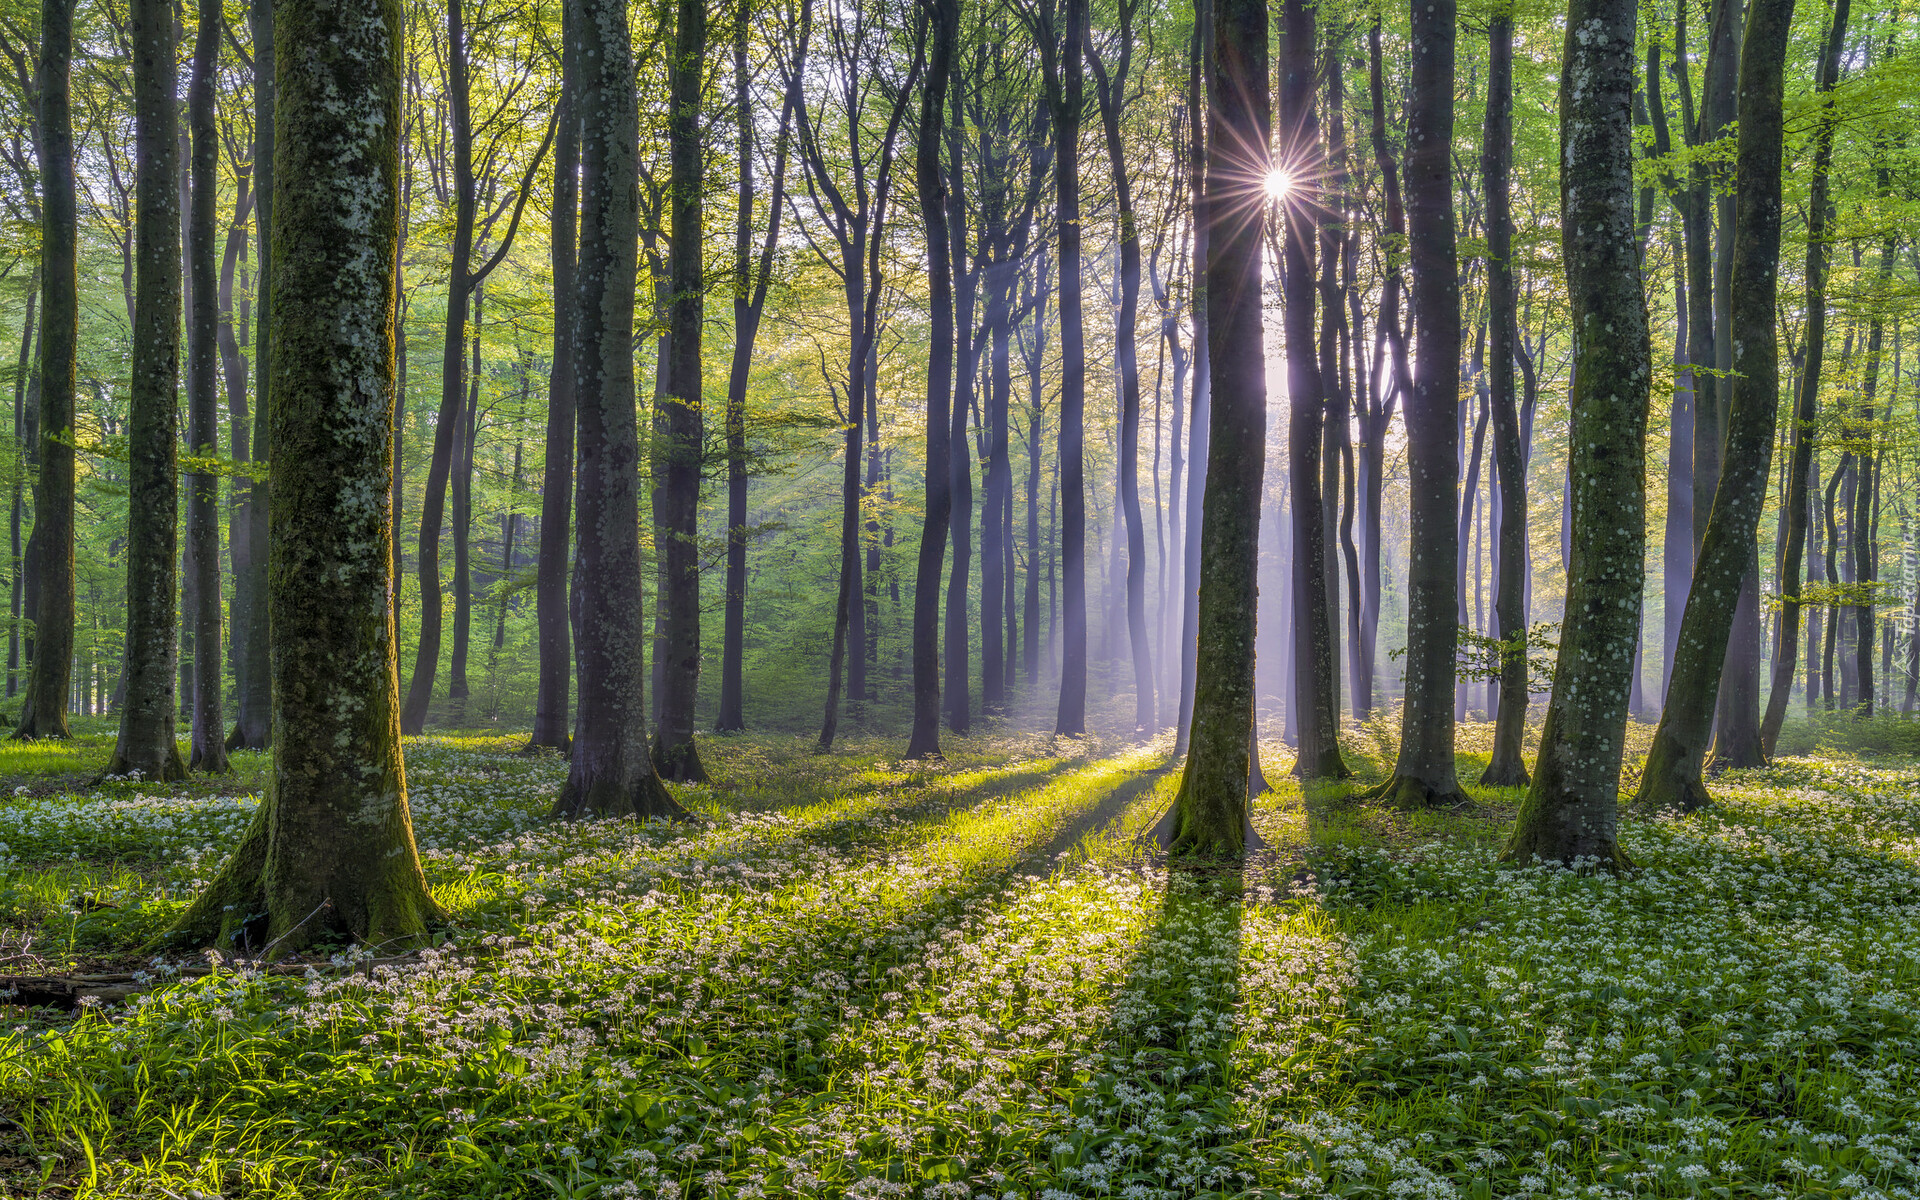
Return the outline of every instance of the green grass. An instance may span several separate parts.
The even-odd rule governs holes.
[[[897,742],[859,742],[822,757],[795,738],[731,737],[702,745],[716,782],[680,792],[697,821],[679,826],[544,821],[565,763],[515,754],[523,738],[491,735],[409,741],[408,775],[428,881],[456,921],[445,944],[414,963],[353,971],[351,949],[306,976],[227,972],[182,982],[145,963],[161,986],[130,1003],[65,1014],[17,1009],[0,1031],[0,1191],[86,1196],[1061,1197],[1816,1197],[1911,1200],[1919,1187],[1920,771],[1910,759],[1800,758],[1720,781],[1721,804],[1688,820],[1628,821],[1622,834],[1641,871],[1622,879],[1494,866],[1517,793],[1477,791],[1472,811],[1405,814],[1284,782],[1285,748],[1265,748],[1272,791],[1254,813],[1269,848],[1241,867],[1169,867],[1139,842],[1178,786],[1167,745],[1058,747],[1041,737],[958,740],[940,767],[896,762]],[[0,972],[123,961],[207,879],[253,809],[233,784],[83,786],[98,748],[0,750],[0,960]],[[1378,739],[1359,729],[1350,748],[1364,778],[1381,771]],[[1462,773],[1485,761],[1484,729],[1462,729]]]

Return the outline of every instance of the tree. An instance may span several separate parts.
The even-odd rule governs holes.
[[[270,458],[275,466],[268,599],[273,616],[273,765],[267,794],[232,857],[169,933],[169,941],[268,955],[338,938],[393,946],[420,940],[441,915],[427,889],[413,840],[398,726],[397,664],[390,604],[391,450],[395,397],[393,260],[398,238],[401,14],[397,0],[340,0],[328,5],[277,5],[277,164],[273,235],[280,252],[275,278]]]
[[[1498,488],[1496,634],[1509,647],[1502,652],[1494,747],[1482,785],[1525,786],[1529,781],[1523,757],[1523,741],[1529,693],[1523,587],[1526,564],[1526,484],[1518,413],[1515,405],[1513,360],[1516,323],[1510,185],[1512,157],[1513,13],[1511,5],[1502,3],[1490,16],[1487,106],[1482,159],[1482,187],[1486,205],[1489,398],[1494,439],[1493,454]]]
[[[1779,388],[1775,307],[1780,235],[1783,67],[1793,0],[1754,0],[1741,53],[1738,125],[1738,204],[1734,220],[1731,337],[1734,349],[1732,392],[1726,423],[1726,452],[1686,606],[1667,695],[1635,802],[1649,808],[1691,810],[1708,802],[1702,771],[1738,593],[1752,564],[1755,529],[1764,501],[1771,467]]]
[[[662,396],[665,442],[654,451],[665,464],[665,479],[655,478],[653,501],[663,541],[656,549],[662,560],[662,591],[658,600],[664,615],[664,636],[655,649],[662,658],[660,716],[654,748],[656,767],[665,778],[700,783],[707,779],[693,736],[700,664],[699,494],[704,443],[701,367],[704,297],[702,237],[703,161],[700,110],[707,39],[705,0],[679,0],[668,114],[671,222],[669,258],[670,284],[667,388]]]
[[[929,62],[923,80],[915,159],[915,181],[926,237],[929,273],[930,339],[926,389],[927,402],[923,529],[916,567],[912,635],[914,708],[907,758],[938,757],[941,689],[939,651],[940,579],[952,503],[952,489],[948,471],[950,406],[954,349],[953,280],[945,175],[941,163],[947,88],[952,74],[959,19],[959,0],[927,0],[930,40]]]
[[[576,0],[561,0],[561,85],[556,117],[550,251],[553,280],[554,329],[549,380],[539,547],[537,557],[535,595],[539,665],[534,721],[529,746],[567,749],[571,738],[568,716],[572,650],[567,581],[573,497],[576,411],[574,300],[579,198],[579,163],[583,121],[577,94],[579,65],[572,56]]]
[[[1058,297],[1062,362],[1058,439],[1059,482],[1061,503],[1061,556],[1063,561],[1062,662],[1055,735],[1080,736],[1085,733],[1087,642],[1085,538],[1086,530],[1084,460],[1085,345],[1082,294],[1082,241],[1078,147],[1085,106],[1083,50],[1087,25],[1087,0],[1041,0],[1032,23],[1040,47],[1045,91],[1054,132],[1055,244],[1059,274]]]
[[[1113,179],[1118,234],[1120,302],[1115,315],[1115,357],[1118,365],[1119,411],[1118,499],[1126,529],[1126,620],[1134,672],[1136,700],[1135,730],[1142,734],[1158,728],[1151,651],[1147,630],[1145,532],[1139,497],[1138,454],[1140,416],[1139,372],[1135,342],[1141,275],[1140,240],[1120,121],[1133,58],[1133,23],[1140,0],[1119,0],[1119,18],[1113,68],[1109,70],[1090,38],[1086,58],[1093,71],[1101,123]]]
[[[254,217],[256,238],[255,277],[254,398],[252,452],[255,462],[267,463],[270,436],[271,398],[272,245],[275,56],[272,0],[250,0],[248,15],[252,46],[254,115],[253,170],[256,197]],[[246,599],[245,611],[234,618],[245,625],[245,639],[250,651],[235,667],[247,676],[239,690],[244,697],[232,740],[237,748],[265,749],[271,735],[271,632],[267,601],[271,482],[264,474],[255,474],[248,483],[246,585],[235,590]]]
[[[161,780],[181,779],[187,773],[175,742],[175,631],[179,331],[182,299],[175,39],[172,6],[162,0],[143,0],[131,8],[136,134],[135,301],[130,394],[126,697],[117,744],[105,774]]]
[[[41,172],[41,296],[38,473],[35,486],[35,525],[29,547],[33,579],[38,589],[30,668],[14,739],[69,738],[66,710],[72,668],[74,625],[74,459],[73,436],[78,326],[77,232],[70,82],[73,14],[71,0],[42,0],[39,76],[39,137]]]
[[[552,123],[511,198],[511,216],[506,232],[492,254],[476,268],[472,262],[476,244],[484,241],[508,207],[503,204],[482,220],[478,213],[479,180],[474,166],[476,124],[472,112],[470,36],[464,0],[447,0],[447,90],[453,222],[441,375],[441,394],[421,516],[417,567],[422,615],[415,661],[402,714],[402,729],[415,736],[424,730],[438,667],[443,624],[439,542],[446,515],[447,491],[471,416],[467,411],[468,313],[476,292],[510,252],[536,174],[555,133]],[[471,595],[465,508],[457,498],[454,524],[455,578],[455,646],[450,663],[449,700],[462,708],[469,692],[465,671]],[[495,164],[501,156],[499,113],[493,113],[479,125],[496,130],[491,144],[483,147],[482,163]],[[468,487],[465,471],[458,486]]]
[[[1324,157],[1314,103],[1315,13],[1301,0],[1286,0],[1283,9],[1282,113],[1287,126],[1284,164],[1288,177],[1282,252],[1288,394],[1288,483],[1294,548],[1291,574],[1294,680],[1292,701],[1301,741],[1293,772],[1303,779],[1348,777],[1338,742],[1338,659],[1328,595],[1328,559],[1322,466],[1327,385],[1316,357],[1314,256],[1323,212],[1315,183]],[[1214,212],[1213,144],[1216,136],[1246,135],[1229,122],[1209,125],[1209,333],[1214,415],[1206,484],[1211,495],[1214,467],[1234,452],[1219,444],[1228,367],[1220,356],[1229,342],[1215,332],[1214,298],[1228,294],[1213,287],[1213,273],[1227,261],[1214,251],[1214,238],[1233,236],[1227,225],[1237,214]],[[1223,53],[1225,17],[1216,19],[1216,55]],[[1211,566],[1203,536],[1201,577],[1204,584]],[[1208,634],[1203,620],[1199,636],[1203,655]],[[1196,722],[1201,682],[1196,676]],[[1223,102],[1218,93],[1210,98],[1210,108]],[[1337,321],[1337,308],[1323,319]]]
[[[749,57],[749,4],[739,5],[734,44],[735,105],[737,128],[738,184],[735,236],[734,297],[734,345],[729,377],[726,416],[728,471],[728,536],[720,698],[715,726],[719,732],[744,731],[744,656],[746,600],[748,581],[748,461],[746,435],[747,394],[755,344],[768,296],[786,201],[786,182],[790,127],[798,100],[797,74],[784,89],[780,121],[776,132],[765,231],[755,263],[752,235],[756,199],[754,154],[756,141]],[[796,57],[804,55],[804,40],[811,31],[811,5],[793,33]]]
[[[633,367],[633,308],[638,272],[637,155],[637,97],[624,0],[577,0],[568,51],[579,68],[577,100],[581,122],[580,227],[571,345],[580,420],[573,599],[577,618],[578,717],[572,742],[570,774],[553,810],[558,817],[596,816],[684,817],[655,771],[646,735],[644,637],[641,607],[638,416]]]
[[[1784,541],[1779,565],[1780,616],[1771,684],[1760,733],[1762,752],[1771,757],[1784,721],[1798,655],[1811,480],[1817,447],[1818,391],[1821,382],[1827,326],[1827,282],[1830,263],[1829,225],[1833,218],[1830,179],[1835,121],[1831,93],[1838,82],[1850,10],[1850,0],[1834,0],[1816,75],[1815,92],[1820,103],[1810,172],[1805,261],[1805,349],[1793,418],[1791,455],[1788,469]]]
[[[1182,853],[1239,856],[1246,843],[1253,700],[1259,509],[1264,479],[1266,394],[1262,318],[1262,237],[1270,121],[1266,0],[1214,0],[1213,73],[1207,102],[1208,306],[1213,378],[1212,425],[1201,531],[1201,576],[1195,693],[1190,748],[1173,814],[1171,849]],[[1299,18],[1295,0],[1289,6],[1289,44]]]
[[[1651,352],[1632,207],[1634,0],[1569,0],[1559,95],[1562,243],[1571,309],[1574,361],[1569,432],[1572,535],[1565,620],[1533,779],[1502,860],[1621,868],[1631,865],[1617,839],[1618,792],[1634,645],[1638,642],[1644,567],[1645,432],[1651,380]]]
[[[1458,640],[1456,571],[1460,549],[1455,518],[1459,444],[1457,384],[1462,345],[1451,167],[1456,21],[1452,0],[1413,5],[1406,167],[1406,213],[1412,274],[1411,316],[1418,332],[1411,384],[1405,399],[1404,421],[1407,439],[1409,536],[1407,642],[1400,748],[1391,778],[1374,793],[1407,808],[1450,805],[1466,800],[1457,780],[1453,755],[1455,662]]]
[[[214,247],[219,143],[215,115],[215,74],[224,15],[220,0],[201,0],[188,99],[191,153],[188,264],[193,280],[193,304],[188,316],[188,443],[195,457],[212,458],[218,454],[217,367],[219,316]],[[229,769],[224,725],[221,580],[219,546],[219,476],[202,468],[189,476],[187,514],[190,569],[195,573],[193,624],[196,652],[194,656],[190,768],[207,773],[224,773]]]

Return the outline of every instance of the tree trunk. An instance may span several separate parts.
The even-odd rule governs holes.
[[[1458,634],[1456,569],[1460,546],[1454,520],[1459,464],[1456,384],[1462,345],[1451,170],[1456,5],[1445,0],[1436,6],[1414,5],[1406,165],[1413,320],[1418,330],[1417,357],[1405,403],[1409,482],[1408,636],[1400,749],[1392,777],[1379,793],[1398,806],[1410,808],[1456,804],[1466,799],[1455,774],[1453,697]]]
[[[1401,397],[1410,390],[1411,375],[1401,316],[1402,275],[1391,259],[1382,284],[1377,329],[1386,355],[1376,355],[1376,368],[1369,373],[1369,406],[1362,432],[1361,463],[1365,466],[1362,488],[1364,553],[1361,636],[1369,665],[1377,663],[1377,640],[1381,608],[1385,445],[1393,413]],[[1385,224],[1388,235],[1404,245],[1406,224],[1397,163],[1386,137],[1381,28],[1377,15],[1369,31],[1370,138],[1376,166],[1381,175]],[[1391,372],[1383,383],[1378,359],[1384,356]],[[1368,686],[1373,686],[1373,672],[1369,670]]]
[[[1856,702],[1859,717],[1873,717],[1875,706],[1873,654],[1877,639],[1875,611],[1879,561],[1877,541],[1879,474],[1884,451],[1876,425],[1876,403],[1884,337],[1884,300],[1872,309],[1866,342],[1864,369],[1858,411],[1865,442],[1874,449],[1862,453],[1858,459],[1859,484],[1855,488],[1849,528],[1856,586],[1864,601],[1853,608],[1857,687]],[[1877,279],[1871,284],[1871,294],[1882,298],[1892,274],[1898,235],[1890,233],[1883,239]],[[1878,169],[1880,197],[1891,198],[1891,175],[1884,163]]]
[[[201,0],[188,101],[191,152],[188,268],[193,280],[192,309],[188,314],[188,444],[194,457],[213,459],[219,454],[217,394],[219,308],[215,264],[215,208],[218,190],[218,134],[215,117],[215,74],[224,15],[220,0]],[[228,772],[222,687],[224,678],[219,536],[219,476],[205,469],[188,475],[187,532],[195,578],[193,623],[196,652],[194,657],[190,768],[214,775]]]
[[[1770,472],[1779,392],[1775,323],[1780,218],[1781,108],[1783,62],[1793,0],[1755,0],[1741,57],[1737,175],[1739,200],[1734,229],[1731,343],[1737,348],[1728,417],[1726,454],[1683,619],[1672,679],[1636,800],[1648,808],[1690,810],[1708,801],[1701,773],[1734,612],[1743,577],[1754,570],[1754,536]]]
[[[253,435],[251,445],[254,462],[269,464],[272,285],[272,238],[275,67],[273,0],[250,0],[249,16],[254,68],[254,144],[255,234],[256,238]],[[244,617],[249,655],[238,668],[246,673],[245,701],[238,715],[236,745],[254,749],[267,749],[271,738],[272,698],[271,632],[267,600],[271,481],[263,474],[251,480],[248,487],[246,611]],[[396,598],[400,579],[395,571]]]
[[[1077,152],[1082,116],[1085,110],[1082,54],[1088,18],[1088,0],[1064,0],[1064,30],[1057,57],[1049,56],[1049,94],[1053,99],[1052,120],[1055,131],[1055,205],[1062,363],[1059,423],[1059,483],[1061,494],[1062,615],[1062,663],[1055,735],[1080,737],[1086,732],[1087,619],[1086,606],[1086,493],[1084,471],[1085,348],[1082,303],[1082,235]]]
[[[1189,142],[1187,149],[1189,202],[1193,225],[1190,322],[1193,332],[1192,379],[1189,398],[1188,469],[1183,501],[1182,552],[1179,612],[1179,705],[1175,729],[1175,755],[1188,751],[1192,721],[1198,645],[1197,599],[1202,570],[1200,529],[1207,467],[1210,461],[1211,365],[1207,304],[1210,225],[1206,183],[1210,130],[1208,89],[1214,52],[1213,14],[1215,0],[1195,0],[1195,21],[1188,76]]]
[[[569,775],[553,814],[567,819],[595,816],[679,817],[685,815],[655,773],[645,730],[645,663],[640,560],[638,415],[633,368],[633,306],[637,288],[637,97],[624,0],[576,0],[569,53],[577,69],[576,105],[581,128],[580,213],[571,346],[578,417],[577,545],[572,583],[578,672],[578,704]]]
[[[19,357],[14,384],[14,437],[16,451],[23,466],[12,473],[10,518],[10,615],[8,639],[6,694],[10,700],[18,691],[22,641],[21,622],[26,565],[22,541],[24,484],[29,472],[24,468],[30,461],[27,431],[31,423],[28,414],[29,404],[38,402],[37,349],[38,324],[36,311],[40,290],[40,273],[37,265],[29,276]]]
[[[1038,502],[1044,439],[1044,382],[1041,368],[1044,361],[1046,314],[1046,262],[1044,248],[1036,265],[1031,343],[1025,347],[1029,390],[1027,442],[1026,523],[1027,565],[1024,596],[1025,638],[1023,648],[1028,693],[1039,689],[1042,659],[1051,657],[1052,647],[1041,638],[1040,586],[1043,560],[1051,561],[1041,539]]]
[[[446,722],[457,727],[466,724],[471,689],[468,676],[474,588],[472,569],[471,541],[474,506],[473,493],[482,361],[481,339],[484,321],[484,287],[476,281],[471,288],[470,358],[466,373],[465,396],[458,413],[450,476],[451,512],[453,626],[449,662]]]
[[[144,0],[130,11],[135,91],[136,215],[135,325],[133,329],[129,426],[127,627],[128,691],[116,747],[104,774],[159,780],[182,779],[186,773],[175,740],[178,377],[182,291],[179,203],[178,110],[175,81],[177,45],[171,5]]]
[[[938,642],[940,582],[952,502],[949,429],[954,347],[953,280],[945,173],[942,167],[943,120],[958,31],[959,0],[940,0],[931,7],[931,52],[923,86],[914,173],[928,250],[931,324],[928,367],[923,529],[916,567],[912,636],[914,708],[907,758],[939,757],[940,687]]]
[[[583,115],[578,95],[580,66],[573,57],[578,38],[573,29],[577,16],[574,0],[563,0],[561,8],[561,88],[556,132],[550,254],[553,283],[554,328],[546,420],[535,603],[538,650],[538,682],[530,748],[568,749],[571,738],[569,720],[572,647],[567,583],[573,497],[577,390],[574,352],[579,334],[575,309],[575,262],[578,242],[579,168]]]
[[[1484,786],[1526,787],[1531,781],[1524,762],[1523,743],[1529,697],[1523,586],[1527,537],[1527,492],[1513,371],[1516,328],[1510,186],[1512,159],[1513,20],[1510,8],[1497,8],[1489,20],[1488,94],[1481,162],[1482,186],[1486,204],[1489,398],[1493,436],[1493,459],[1498,492],[1496,618],[1495,636],[1514,645],[1502,652],[1492,756],[1479,782]]]
[[[447,87],[453,216],[442,365],[441,396],[421,513],[416,573],[421,601],[421,622],[414,665],[401,718],[403,733],[416,736],[424,731],[437,673],[444,622],[439,545],[446,516],[447,489],[454,469],[465,401],[468,306],[474,282],[470,272],[476,208],[475,178],[473,170],[468,51],[463,0],[447,0]]]
[[[1136,692],[1135,733],[1150,733],[1159,727],[1146,607],[1147,562],[1144,525],[1139,497],[1138,458],[1140,411],[1139,371],[1135,338],[1141,277],[1140,243],[1121,128],[1122,112],[1133,52],[1133,19],[1140,0],[1120,0],[1115,66],[1110,74],[1096,51],[1087,56],[1095,75],[1098,102],[1113,181],[1118,231],[1119,303],[1116,314],[1115,343],[1119,388],[1118,501],[1125,527],[1126,565],[1126,619]]]
[[[1264,201],[1262,178],[1248,179],[1241,147],[1267,147],[1271,120],[1265,0],[1215,0],[1213,30],[1214,70],[1208,97],[1207,195],[1224,202],[1209,206],[1208,314],[1214,389],[1204,505],[1195,698],[1187,761],[1173,810],[1170,848],[1178,853],[1238,857],[1248,842],[1247,804],[1253,732],[1258,536],[1266,441],[1266,396],[1262,322],[1262,222],[1249,217]],[[1287,63],[1288,97],[1311,95],[1311,33],[1304,39],[1305,79],[1295,78],[1303,63]],[[1288,48],[1294,50],[1307,13],[1297,0],[1287,8]],[[1297,415],[1302,397],[1289,397]]]
[[[41,386],[33,531],[28,549],[29,595],[35,626],[30,667],[19,720],[12,736],[17,739],[68,738],[66,708],[72,665],[74,634],[74,420],[77,329],[77,228],[69,78],[72,48],[72,5],[66,0],[42,0],[39,81],[39,155],[41,186],[41,320],[39,370]]]
[[[666,542],[655,551],[663,556],[666,591],[660,600],[665,613],[664,665],[660,728],[656,731],[655,762],[665,779],[704,783],[707,777],[693,738],[700,666],[700,596],[698,520],[704,433],[701,368],[704,297],[702,226],[703,165],[700,118],[703,68],[707,42],[707,12],[704,0],[679,0],[677,13],[668,128],[671,214],[668,390],[664,398],[667,433],[665,481],[657,481],[653,499],[660,508]]]
[[[1644,567],[1645,432],[1652,371],[1648,323],[1633,225],[1631,96],[1634,88],[1635,0],[1569,0],[1559,101],[1563,248],[1569,287],[1574,344],[1570,436],[1575,533],[1568,573],[1566,614],[1534,777],[1502,859],[1612,869],[1629,865],[1617,839],[1618,786],[1627,716],[1628,676],[1638,635]]]
[[[236,465],[250,462],[251,452],[247,390],[247,302],[240,297],[236,314],[235,276],[246,260],[247,222],[253,205],[250,174],[243,169],[237,173],[235,211],[225,236],[219,277],[217,341],[227,405],[229,454]],[[235,683],[234,703],[238,710],[247,708],[247,668],[246,615],[249,605],[245,592],[248,582],[248,493],[244,476],[236,472],[229,485],[227,553],[233,576],[233,593],[227,611],[228,636]],[[224,740],[225,749],[241,748],[239,721]]]
[[[263,802],[233,856],[171,932],[170,940],[263,956],[334,939],[388,945],[418,942],[441,914],[427,890],[413,841],[395,707],[397,680],[390,605],[394,270],[398,223],[399,58],[403,49],[400,5],[392,0],[345,0],[329,6],[277,6],[281,142],[273,234],[283,256],[275,275],[272,451],[277,499],[271,531],[275,729],[273,774]]]
[[[950,503],[948,510],[952,563],[947,580],[944,628],[946,722],[952,731],[964,735],[970,732],[971,707],[969,594],[972,557],[973,483],[967,423],[975,386],[974,319],[977,274],[969,264],[965,220],[963,145],[957,119],[945,129],[949,252],[950,267],[954,274],[954,335],[956,339],[954,382],[947,437]]]

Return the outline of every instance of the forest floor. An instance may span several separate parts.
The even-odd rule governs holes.
[[[1258,800],[1253,821],[1271,847],[1236,868],[1170,868],[1140,843],[1178,784],[1167,743],[1066,745],[1011,734],[954,741],[939,767],[890,761],[899,743],[872,741],[819,757],[800,739],[754,735],[702,743],[717,783],[680,793],[698,820],[680,825],[546,822],[565,763],[514,754],[523,736],[442,736],[408,742],[411,805],[428,878],[455,922],[437,948],[371,968],[352,946],[295,974],[224,968],[192,979],[138,951],[200,888],[250,817],[265,759],[241,754],[232,780],[178,785],[86,782],[112,742],[105,724],[86,724],[72,747],[0,746],[0,974],[132,971],[158,985],[118,1003],[0,1010],[0,1194],[168,1197],[1033,1197],[1306,1196],[1440,1198],[1817,1197],[1913,1200],[1920,1187],[1920,759],[1796,731],[1801,757],[1718,781],[1719,804],[1686,820],[1628,818],[1622,838],[1640,870],[1620,878],[1494,865],[1518,793],[1481,791],[1468,811],[1402,815],[1282,781],[1283,747],[1265,756],[1279,788]],[[1356,765],[1377,772],[1378,731],[1354,730]]]

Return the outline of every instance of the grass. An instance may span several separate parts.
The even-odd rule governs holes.
[[[1641,871],[1619,879],[1493,865],[1518,793],[1477,790],[1471,811],[1406,814],[1286,784],[1258,800],[1253,820],[1270,847],[1241,867],[1168,866],[1140,843],[1179,782],[1167,746],[1073,745],[1014,735],[959,741],[939,767],[896,762],[897,742],[856,742],[831,757],[775,736],[716,739],[702,746],[716,783],[682,790],[693,824],[545,822],[565,763],[515,754],[522,739],[487,735],[409,741],[408,768],[418,838],[434,893],[456,918],[446,943],[412,963],[356,969],[352,946],[304,976],[229,971],[185,980],[142,960],[161,986],[125,1005],[0,1013],[0,1190],[22,1195],[178,1197],[1125,1197],[1828,1197],[1913,1200],[1920,1142],[1920,769],[1909,757],[1801,757],[1720,780],[1720,804],[1687,820],[1627,820],[1622,834]],[[0,746],[0,971],[121,964],[202,885],[251,813],[261,762],[228,783],[83,785],[86,764],[105,759],[96,737],[76,749]],[[1477,777],[1485,731],[1464,728],[1462,777]],[[1356,730],[1351,749],[1364,777],[1380,771],[1373,738]],[[1277,781],[1286,757],[1276,742],[1264,760]]]

